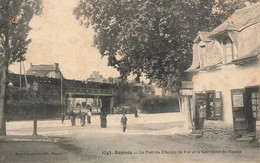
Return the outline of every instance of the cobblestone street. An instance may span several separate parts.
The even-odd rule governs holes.
[[[260,162],[259,152],[259,148],[253,147],[230,140],[197,139],[187,134],[183,127],[182,115],[179,113],[168,113],[166,114],[141,114],[140,118],[136,118],[132,115],[127,115],[128,119],[128,126],[125,134],[122,132],[122,128],[120,124],[120,115],[112,115],[108,116],[108,128],[100,128],[99,120],[99,116],[93,116],[91,125],[81,127],[78,120],[76,127],[70,127],[70,121],[67,119],[63,125],[60,120],[42,121],[38,121],[38,134],[43,137],[47,137],[54,142],[38,142],[0,141],[1,146],[0,157],[2,162],[15,162],[19,160],[21,162],[109,162],[158,162],[159,159],[163,162],[171,162],[175,161],[186,162],[253,162]],[[7,123],[7,129],[8,135],[18,135],[12,137],[24,137],[23,135],[32,135],[32,121],[24,121],[22,122],[11,122]]]

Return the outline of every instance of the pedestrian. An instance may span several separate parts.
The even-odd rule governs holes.
[[[123,132],[125,132],[127,123],[127,117],[126,117],[124,112],[121,119],[121,123],[123,127]]]
[[[135,114],[135,118],[139,117],[138,114],[138,112],[136,108]]]
[[[70,112],[71,126],[77,125],[76,124],[76,120],[75,122],[76,118],[76,115],[73,110]]]
[[[92,114],[91,110],[88,110],[87,115],[87,123],[90,124],[91,124],[91,118]]]
[[[81,110],[79,110],[79,116],[81,116]]]
[[[85,124],[86,117],[86,113],[82,112],[81,115],[81,126],[84,126]]]
[[[61,116],[62,124],[64,123],[64,119],[65,119],[64,113],[63,112]]]
[[[107,126],[107,118],[106,120],[107,114],[105,112],[101,112],[100,118],[101,120],[101,128],[106,128]]]

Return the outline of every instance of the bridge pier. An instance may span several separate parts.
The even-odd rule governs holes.
[[[112,114],[112,109],[114,104],[114,100],[113,97],[100,97],[102,102],[102,105],[101,112],[105,112],[107,114]]]
[[[110,99],[110,114],[113,114],[113,110],[114,102],[114,98],[112,96]]]

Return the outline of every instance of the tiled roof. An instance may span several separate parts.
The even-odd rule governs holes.
[[[43,70],[48,71],[54,71],[55,70],[55,66],[53,65],[32,65],[28,71],[39,71]]]
[[[257,23],[260,22],[260,3],[257,3],[257,4],[237,10],[225,21],[211,32],[210,35],[211,36],[217,35],[225,31],[240,31],[247,27]]]

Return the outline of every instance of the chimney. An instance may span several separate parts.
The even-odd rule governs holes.
[[[31,61],[30,63],[30,67],[33,67],[33,65]]]
[[[59,63],[55,63],[54,66],[56,67],[54,67],[56,71],[59,71]]]

